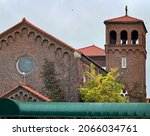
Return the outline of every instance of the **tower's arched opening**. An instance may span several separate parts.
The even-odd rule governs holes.
[[[128,44],[128,39],[127,41],[128,34],[127,36],[127,31],[123,30],[123,32],[122,30],[120,35],[121,43],[122,44]]]
[[[132,44],[138,44],[139,43],[138,32],[139,31],[133,30],[131,33],[131,38]]]
[[[110,34],[110,44],[116,44],[117,37],[116,36],[116,32],[115,31],[111,31]]]

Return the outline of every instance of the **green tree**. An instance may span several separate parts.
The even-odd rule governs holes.
[[[123,91],[124,86],[120,83],[117,82],[117,78],[118,78],[120,74],[118,73],[118,69],[111,69],[111,71],[106,75],[98,74],[97,76],[95,73],[94,65],[91,64],[90,68],[90,72],[86,72],[84,73],[89,80],[86,81],[83,86],[80,87],[80,91],[81,99],[86,102],[126,102],[126,97],[122,96],[121,92]]]
[[[47,60],[45,60],[45,64],[43,66],[43,72],[41,73],[45,87],[44,88],[44,92],[47,96],[54,101],[63,101],[63,95],[61,89],[59,87],[59,83],[57,79],[56,78],[55,69],[54,62],[50,62]]]

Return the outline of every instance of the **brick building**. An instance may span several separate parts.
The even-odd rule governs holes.
[[[125,91],[127,91],[129,95],[129,101],[135,101],[133,102],[140,101],[144,101],[146,96],[146,53],[147,55],[146,48],[146,35],[147,31],[144,22],[141,20],[127,15],[127,12],[126,15],[121,17],[110,19],[103,22],[106,26],[106,42],[105,46],[106,56],[106,70],[110,71],[110,69],[115,67],[119,67],[119,69],[122,74],[121,78],[118,80],[121,80],[125,86]]]
[[[94,61],[105,69],[106,69],[106,57],[105,50],[104,50],[101,48],[97,46],[93,45],[92,46],[88,46],[83,48],[80,48],[79,51],[80,51],[84,54],[89,57]]]
[[[64,96],[64,101],[79,101],[79,94],[78,89],[80,85],[84,82],[83,72],[89,70],[89,66],[92,62],[94,64],[97,73],[106,72],[102,67],[106,67],[107,72],[112,68],[119,67],[119,70],[122,74],[119,80],[126,86],[124,92],[129,94],[129,101],[133,102],[140,101],[144,101],[146,94],[146,36],[147,30],[143,21],[139,19],[127,15],[116,18],[111,19],[104,21],[106,28],[106,38],[105,51],[102,49],[94,45],[77,50],[49,34],[40,29],[25,19],[24,18],[21,22],[0,34],[0,96],[29,101],[46,101],[43,99],[39,98],[39,96],[46,97],[43,90],[44,86],[43,81],[41,77],[42,68],[45,59],[54,62],[56,77],[59,81],[59,85],[61,89]],[[18,92],[22,92],[26,98],[19,97]],[[23,86],[18,83],[23,82]],[[32,89],[35,91],[28,91]],[[25,86],[28,88],[26,90]],[[40,95],[36,94],[40,93]],[[20,90],[22,91],[15,91]]]
[[[43,66],[45,63],[45,59],[49,61],[54,63],[55,72],[56,78],[59,82],[60,88],[64,97],[64,101],[79,101],[79,92],[78,88],[83,82],[83,73],[85,70],[89,70],[89,66],[92,62],[95,66],[96,72],[98,73],[102,71],[107,72],[88,57],[70,46],[44,31],[32,24],[24,18],[22,21],[17,24],[4,32],[0,34],[0,96],[5,97],[28,101],[46,101],[42,98],[46,98],[45,93],[43,90],[44,86],[43,80],[41,74],[43,70]],[[23,85],[18,84],[23,81]]]
[[[146,53],[147,55],[146,48],[146,36],[147,30],[143,21],[139,19],[129,16],[128,17],[127,12],[125,16],[123,16],[103,21],[106,27],[106,36],[105,53],[104,50],[94,45],[85,47],[80,49],[79,50],[86,55],[103,67],[106,67],[107,72],[108,71],[112,68],[120,67],[119,68],[119,72],[123,74],[122,75],[118,80],[124,84],[125,86],[124,94],[128,94],[129,98],[129,101],[133,102],[140,101],[144,101],[146,97]]]

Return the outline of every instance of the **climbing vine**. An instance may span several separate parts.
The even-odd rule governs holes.
[[[63,101],[63,95],[61,90],[59,86],[59,82],[56,78],[55,69],[54,62],[49,61],[46,59],[44,64],[43,67],[43,72],[41,73],[44,84],[44,91],[48,97],[54,101]]]

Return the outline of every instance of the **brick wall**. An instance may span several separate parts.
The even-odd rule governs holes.
[[[139,99],[142,95],[142,92],[145,96],[146,90],[146,76],[145,67],[146,69],[145,62],[146,58],[145,39],[146,33],[142,23],[132,23],[128,24],[110,23],[111,24],[106,24],[106,43],[105,47],[106,53],[106,67],[108,71],[112,68],[119,67],[120,72],[123,73],[120,79],[120,80],[125,86],[125,88],[131,96],[129,98],[130,101],[139,101]],[[128,35],[128,43],[124,45],[123,46],[120,42],[120,33],[122,30],[126,30]],[[133,30],[137,30],[139,34],[138,36],[139,40],[139,44],[135,44],[137,45],[131,43],[131,33]],[[116,31],[117,37],[117,39],[116,44],[110,44],[110,39],[109,34],[112,30]],[[122,57],[126,57],[127,63],[127,67],[125,68],[121,68],[121,61]]]
[[[0,95],[10,90],[16,86],[17,86],[20,81],[25,83],[30,86],[34,89],[42,91],[44,86],[43,81],[41,77],[41,72],[42,72],[45,59],[56,62],[55,63],[55,68],[57,76],[57,78],[60,82],[60,86],[63,92],[64,92],[66,102],[67,101],[79,101],[79,95],[78,91],[79,83],[81,77],[78,74],[78,68],[79,62],[78,64],[79,58],[74,58],[74,50],[71,49],[65,46],[51,38],[50,38],[37,30],[25,24],[21,24],[23,25],[19,25],[0,36]],[[32,72],[24,77],[23,75],[19,73],[16,67],[17,60],[25,56],[30,57],[34,62],[35,66]]]

